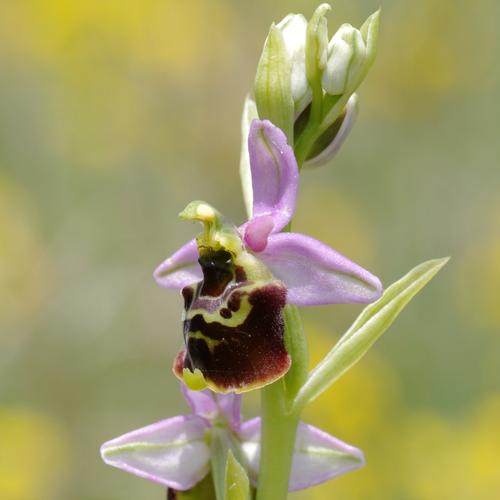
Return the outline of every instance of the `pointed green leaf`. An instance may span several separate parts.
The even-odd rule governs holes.
[[[337,380],[355,364],[359,361],[374,343],[390,326],[402,310],[418,292],[422,289],[447,262],[449,258],[442,258],[425,262],[416,267],[386,290],[380,299],[366,307],[361,314],[346,333],[321,362],[314,369],[295,399],[294,408],[298,410],[317,397]]]
[[[291,79],[291,62],[289,58],[281,30],[272,24],[258,65],[255,82],[255,99],[260,119],[267,119],[284,131],[290,144],[293,144],[294,101],[292,96]]]
[[[245,470],[235,458],[231,450],[228,451],[225,473],[225,493],[224,500],[249,500],[250,496],[250,489],[248,476]]]

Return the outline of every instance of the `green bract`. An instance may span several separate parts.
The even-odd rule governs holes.
[[[281,31],[273,24],[270,29],[258,66],[255,81],[255,100],[260,118],[269,120],[286,133],[289,143],[292,143],[293,137],[294,109],[294,102],[292,97],[291,80],[291,63],[288,56]]]
[[[381,298],[372,304],[368,305],[346,333],[328,354],[314,369],[296,397],[293,410],[297,411],[322,393],[355,364],[361,359],[375,342],[389,327],[399,314],[410,301],[437,273],[448,262],[449,258],[444,258],[427,261],[417,266],[402,278],[387,288]]]
[[[229,450],[227,456],[227,460],[225,472],[225,485],[224,489],[225,493],[224,498],[226,500],[250,500],[250,489],[248,476],[245,470],[235,458],[231,450]]]

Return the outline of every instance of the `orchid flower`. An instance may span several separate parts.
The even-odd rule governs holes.
[[[161,287],[181,289],[185,301],[184,336],[186,348],[179,353],[174,364],[174,373],[192,388],[209,388],[217,392],[243,392],[269,384],[283,375],[289,368],[290,360],[283,341],[283,309],[287,303],[304,306],[345,303],[370,303],[380,296],[382,288],[378,278],[326,245],[306,235],[282,231],[290,222],[295,209],[298,185],[298,170],[293,151],[281,130],[268,121],[253,120],[250,128],[248,142],[251,177],[252,213],[250,219],[238,228],[224,222],[221,215],[211,206],[203,202],[192,202],[180,215],[184,218],[204,223],[204,232],[183,246],[157,268],[153,276]]]
[[[235,453],[247,469],[250,479],[255,485],[259,469],[261,421],[258,417],[242,423],[240,414],[241,396],[216,394],[208,390],[192,392],[181,383],[181,390],[192,411],[192,415],[182,415],[170,418],[131,432],[107,442],[101,446],[102,459],[108,464],[175,490],[185,491],[190,489],[210,472],[210,444],[214,426],[225,431],[233,444]],[[345,443],[310,425],[299,423],[288,491],[300,490],[326,481],[364,465],[364,456],[362,451]]]

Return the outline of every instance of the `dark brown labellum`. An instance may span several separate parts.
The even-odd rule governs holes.
[[[290,367],[290,358],[285,347],[283,310],[286,304],[286,288],[280,280],[260,281],[240,281],[235,277],[245,271],[237,271],[228,257],[228,252],[222,251],[199,257],[205,277],[202,282],[184,289],[185,310],[183,328],[185,347],[178,355],[174,364],[174,371],[181,380],[184,369],[201,371],[209,388],[218,392],[243,392],[266,385],[281,377]]]

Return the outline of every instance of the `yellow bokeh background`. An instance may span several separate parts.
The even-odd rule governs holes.
[[[241,106],[251,84],[268,26],[291,11],[310,15],[317,4],[310,1],[173,0],[0,0],[0,495],[1,500],[113,500],[165,498],[161,487],[102,465],[99,444],[126,431],[187,410],[169,366],[181,342],[179,295],[158,289],[151,278],[153,267],[194,233],[194,227],[178,221],[176,215],[191,199],[206,199],[237,223],[245,218],[238,176]],[[303,419],[366,451],[367,467],[292,497],[296,499],[439,500],[488,500],[500,497],[500,188],[498,127],[500,75],[497,1],[427,0],[337,1],[330,16],[331,31],[345,21],[358,25],[381,4],[382,18],[378,60],[360,91],[361,109],[358,121],[342,150],[328,166],[304,172],[294,228],[319,238],[377,274],[387,285],[423,259],[451,255],[452,261],[399,318],[384,337],[360,363],[307,409]],[[313,364],[319,361],[359,312],[359,306],[323,306],[302,311]],[[248,418],[258,412],[256,394],[244,403]]]

